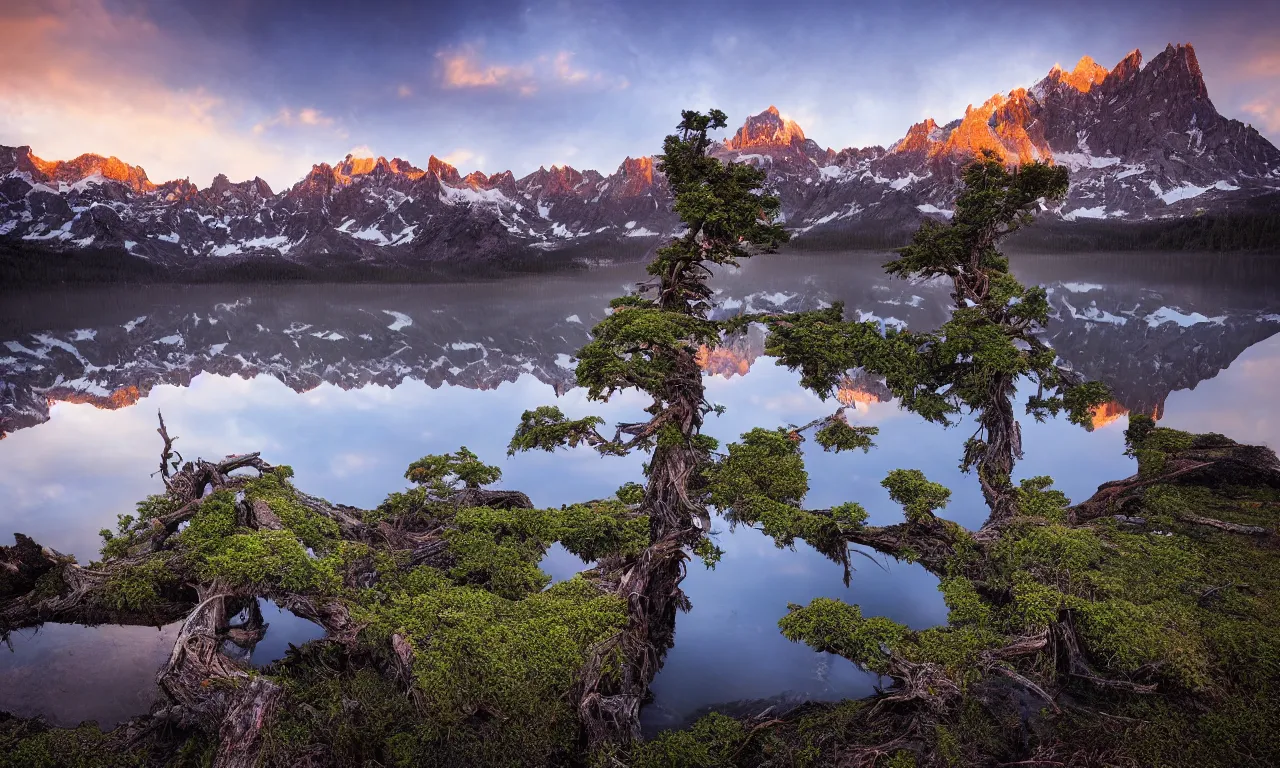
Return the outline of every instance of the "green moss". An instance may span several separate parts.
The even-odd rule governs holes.
[[[800,452],[798,439],[785,429],[769,430],[757,428],[742,435],[742,442],[729,444],[728,455],[707,471],[710,502],[724,510],[735,510],[744,500],[757,497],[787,505],[796,504],[808,493],[808,478]]]
[[[195,576],[203,580],[218,579],[233,587],[261,587],[274,586],[289,590],[326,594],[335,593],[342,587],[338,557],[312,558],[290,530],[277,531],[241,529],[236,526],[234,497],[228,492],[220,491],[207,498],[186,529],[176,536],[176,550]]]
[[[284,526],[305,545],[321,553],[329,551],[335,544],[340,534],[338,524],[330,518],[316,512],[300,503],[292,486],[279,472],[267,473],[247,483],[244,490],[246,498],[252,501],[264,501]]]
[[[899,750],[888,756],[879,759],[876,764],[878,768],[915,768],[918,764],[914,753],[904,750]]]
[[[1142,441],[1141,447],[1145,449],[1162,451],[1168,453],[1180,452],[1191,448],[1197,436],[1184,431],[1161,427],[1157,427],[1149,432]]]
[[[16,720],[0,721],[0,768],[128,768],[145,765],[145,755],[141,752],[119,749],[111,735],[105,734],[92,722],[69,729],[46,729],[39,724]]]
[[[291,591],[330,593],[336,592],[342,586],[331,562],[311,558],[295,537],[289,531],[258,531],[251,533],[238,533],[225,538],[215,550],[205,551],[194,569],[202,580],[218,579],[232,586],[275,586]]]
[[[1157,477],[1163,473],[1166,462],[1166,453],[1162,451],[1153,449],[1140,448],[1133,451],[1138,463],[1139,475],[1144,478],[1150,478]]]
[[[458,583],[482,586],[501,596],[516,599],[541,589],[550,581],[550,577],[538,569],[538,563],[548,544],[555,540],[555,526],[546,510],[496,510],[485,507],[458,510],[454,522],[457,527],[446,531],[445,537],[457,562],[449,573]]]
[[[414,696],[425,714],[411,734],[399,736],[397,750],[401,755],[434,754],[430,765],[450,764],[441,757],[442,748],[462,765],[542,765],[555,751],[568,749],[577,736],[577,720],[565,697],[590,647],[618,632],[626,623],[625,603],[578,576],[514,601],[483,589],[456,585],[443,574],[420,567],[404,590],[360,607],[357,619],[369,624],[362,637],[374,647],[385,647],[394,633],[406,637],[413,649]]]
[[[44,573],[36,579],[31,591],[31,596],[38,601],[58,596],[63,592],[65,585],[63,574],[63,566],[55,566]]]
[[[1166,665],[1162,672],[1189,688],[1201,687],[1208,682],[1207,673],[1208,660],[1193,617],[1186,606],[1174,599],[1145,605],[1114,599],[1078,603],[1074,609],[1082,635],[1094,657],[1104,668],[1121,672],[1132,673],[1148,665]]]
[[[305,763],[303,756],[320,748],[338,765],[391,765],[406,734],[411,737],[419,716],[412,702],[395,683],[371,668],[344,670],[341,657],[324,649],[309,650],[305,656],[294,659],[305,663],[287,664],[277,676],[285,690],[285,698],[266,731],[266,751],[273,765],[296,765]]]
[[[940,581],[938,588],[942,593],[949,612],[948,620],[951,625],[971,625],[988,628],[992,623],[992,608],[978,593],[972,582],[962,577],[950,577]]]
[[[103,539],[102,556],[107,559],[127,556],[134,547],[149,537],[152,532],[155,519],[176,511],[179,504],[167,495],[151,495],[136,504],[136,514],[117,514],[117,530],[102,529],[99,533]]]
[[[166,556],[161,555],[114,570],[105,589],[98,593],[104,598],[104,607],[114,611],[137,613],[143,613],[157,609],[164,602],[163,593],[177,585],[179,578],[171,567]]]
[[[1066,592],[1072,592],[1083,587],[1085,580],[1084,573],[1094,567],[1101,561],[1104,550],[1103,543],[1094,531],[1054,524],[1039,526],[1028,526],[1008,532],[992,550],[991,559],[998,573],[1010,575],[1020,572],[1027,572],[1043,583],[1054,586]]]
[[[649,544],[649,517],[631,513],[625,501],[616,502],[607,501],[570,505],[552,514],[556,528],[553,535],[571,552],[588,561],[597,560],[607,555],[633,556],[638,554]]]
[[[740,721],[716,713],[712,713],[699,719],[687,730],[662,732],[653,740],[640,744],[633,750],[628,764],[633,768],[729,768],[738,764],[733,759],[737,750],[747,737],[747,729]],[[610,763],[597,761],[596,765],[607,765]]]

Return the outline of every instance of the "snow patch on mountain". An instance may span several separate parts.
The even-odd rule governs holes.
[[[1212,323],[1221,325],[1225,321],[1226,315],[1222,316],[1211,318],[1197,312],[1184,313],[1172,308],[1163,306],[1145,317],[1146,321],[1150,327],[1155,328],[1166,323],[1173,323],[1184,328],[1203,323]]]
[[[948,219],[952,218],[956,214],[954,210],[943,209],[931,204],[926,203],[915,206],[922,213],[941,215]]]
[[[1053,156],[1054,162],[1065,166],[1072,171],[1077,171],[1090,168],[1094,169],[1110,167],[1117,165],[1121,162],[1120,158],[1112,156],[1096,156],[1083,152],[1054,152]]]
[[[1064,299],[1060,299],[1061,303],[1068,309],[1072,318],[1091,322],[1106,323],[1119,326],[1127,325],[1128,319],[1110,313],[1097,307],[1095,303],[1091,302],[1090,306],[1078,311],[1071,303]]]
[[[384,314],[391,316],[395,320],[392,324],[387,326],[389,330],[398,331],[413,324],[412,318],[405,314],[396,311],[388,310],[382,310]]]
[[[1240,187],[1225,181],[1219,181],[1212,185],[1203,187],[1190,184],[1184,184],[1162,193],[1155,192],[1166,204],[1172,204],[1179,201],[1197,197],[1213,189],[1224,191],[1237,191]],[[1152,182],[1153,190],[1158,189]]]

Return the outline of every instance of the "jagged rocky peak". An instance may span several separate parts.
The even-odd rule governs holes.
[[[430,155],[428,162],[427,172],[436,176],[443,181],[453,184],[461,184],[461,178],[456,168],[450,164],[440,159],[433,155]]]
[[[306,196],[327,196],[335,184],[334,168],[326,163],[314,164],[309,173],[291,189],[291,194]]]
[[[911,126],[905,137],[891,146],[889,152],[902,154],[921,153],[929,154],[934,146],[945,138],[945,133],[937,124],[933,118],[928,118]]]
[[[617,172],[623,195],[629,196],[646,194],[653,186],[655,179],[655,165],[652,157],[645,156],[636,158],[627,157],[620,166]]]
[[[389,161],[383,156],[356,156],[349,153],[342,161],[333,167],[333,174],[339,186],[347,186],[359,177],[369,176],[374,178],[403,177],[413,180],[421,179],[427,172],[398,157]],[[453,174],[441,172],[452,181],[458,181],[456,170],[432,156],[431,161],[438,164]],[[435,171],[434,166],[430,171]]]
[[[792,120],[782,117],[778,109],[771,105],[764,111],[747,119],[744,124],[733,137],[725,142],[725,147],[730,150],[739,151],[761,147],[784,147],[804,144],[806,140],[804,133],[800,126]]]
[[[349,185],[357,177],[369,175],[376,176],[392,175],[394,172],[385,157],[355,156],[348,154],[343,161],[333,166],[333,172],[336,180],[340,186]]]
[[[1193,96],[1198,99],[1208,100],[1207,88],[1194,49],[1190,43],[1176,45],[1170,44],[1143,68],[1143,74],[1152,80],[1165,80],[1164,87],[1175,89],[1185,96]]]
[[[566,165],[561,166],[553,165],[548,169],[541,165],[538,170],[519,181],[520,186],[531,191],[540,189],[543,195],[560,195],[572,193],[584,180],[583,174],[570,166]]]
[[[1078,62],[1073,70],[1065,73],[1058,65],[1054,65],[1049,74],[1049,78],[1066,84],[1083,93],[1087,93],[1104,81],[1109,73],[1109,70],[1097,63],[1090,56],[1085,55]]]
[[[488,190],[497,189],[510,198],[516,195],[516,183],[512,172],[508,170],[488,176],[480,171],[473,171],[461,179],[461,183],[477,190],[481,189]]]
[[[260,181],[234,183],[222,176],[198,194],[186,179],[153,186],[141,168],[91,154],[63,163],[45,162],[25,147],[0,147],[0,235],[48,248],[110,247],[177,267],[196,257],[251,258],[270,253],[304,264],[488,259],[529,247],[550,251],[578,238],[659,237],[671,234],[679,223],[669,213],[670,193],[653,157],[628,157],[607,176],[555,164],[517,179],[510,173],[461,175],[451,164],[433,156],[423,168],[357,151],[333,166],[321,163],[281,197]],[[787,222],[801,238],[814,228],[874,226],[909,231],[924,216],[948,216],[960,184],[959,169],[975,155],[989,149],[1010,166],[1038,159],[1068,166],[1073,177],[1066,201],[1046,214],[1064,219],[1151,220],[1232,208],[1273,193],[1280,176],[1280,151],[1253,128],[1219,114],[1209,99],[1193,47],[1171,44],[1146,64],[1136,49],[1108,70],[1086,55],[1068,72],[1056,66],[1031,89],[1006,91],[968,108],[964,117],[944,124],[929,118],[915,124],[887,151],[880,147],[823,149],[774,106],[752,116],[710,151],[720,160],[750,163],[766,172],[768,188],[779,196]]]
[[[426,174],[426,171],[416,167],[411,163],[396,156],[389,162],[389,166],[394,173],[405,176],[413,180],[417,180]]]
[[[213,180],[209,188],[203,191],[212,198],[231,197],[265,200],[275,195],[267,182],[259,177],[236,183],[231,182],[225,174],[218,174]]]
[[[33,155],[30,146],[6,147],[0,146],[0,174],[7,175],[15,172],[39,178],[43,174],[32,161]]]
[[[1040,132],[1028,133],[1027,126],[1035,127],[1030,112],[1029,96],[1026,90],[1019,88],[1006,95],[996,94],[977,107],[970,105],[959,125],[949,132],[944,142],[935,147],[934,154],[944,154],[954,157],[976,156],[985,151],[995,152],[1005,163],[1013,164],[1042,159],[1052,159],[1052,153]]]
[[[168,181],[158,186],[156,191],[165,202],[188,201],[197,198],[200,192],[197,186],[185,178]]]
[[[1123,83],[1131,80],[1142,70],[1143,58],[1140,49],[1135,49],[1129,53],[1112,69],[1104,80],[1104,84],[1110,87],[1117,83]]]
[[[105,157],[94,154],[83,154],[69,161],[46,161],[32,154],[30,147],[13,148],[7,154],[11,155],[3,165],[13,165],[8,169],[27,173],[33,176],[33,180],[59,182],[72,184],[93,176],[99,176],[106,180],[120,182],[137,193],[154,191],[158,186],[149,180],[143,167],[130,165],[113,156]]]

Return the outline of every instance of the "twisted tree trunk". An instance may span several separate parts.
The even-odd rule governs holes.
[[[979,416],[978,422],[985,435],[984,447],[977,459],[977,468],[984,499],[991,510],[986,525],[998,525],[1012,518],[1017,512],[1017,500],[1011,478],[1015,460],[1022,457],[1021,430],[1014,413],[1013,400],[1015,389],[1013,378],[1000,375],[991,382],[989,403]]]

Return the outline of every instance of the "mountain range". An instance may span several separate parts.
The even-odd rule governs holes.
[[[535,263],[558,254],[644,252],[681,226],[670,210],[671,193],[653,157],[627,158],[610,174],[555,165],[516,179],[511,172],[466,174],[432,155],[423,169],[399,158],[348,156],[336,164],[320,163],[290,189],[276,192],[260,178],[234,183],[221,174],[204,190],[185,179],[154,183],[142,168],[109,156],[85,155],[70,161],[43,161],[28,147],[0,147],[0,242],[55,251],[94,249],[131,254],[163,269],[274,260],[312,267],[481,265],[498,261]],[[1037,160],[1068,166],[1072,173],[1069,196],[1044,213],[1054,220],[1124,222],[1172,219],[1280,201],[1280,151],[1250,126],[1219,114],[1209,97],[1192,45],[1170,45],[1146,64],[1136,49],[1109,70],[1085,56],[1070,72],[1056,66],[1034,86],[994,95],[950,123],[922,120],[890,147],[825,149],[771,105],[713,148],[718,158],[764,167],[770,190],[781,198],[784,221],[799,239],[834,230],[910,232],[923,218],[947,219],[960,185],[960,168],[978,152],[992,150],[1009,165]]]

